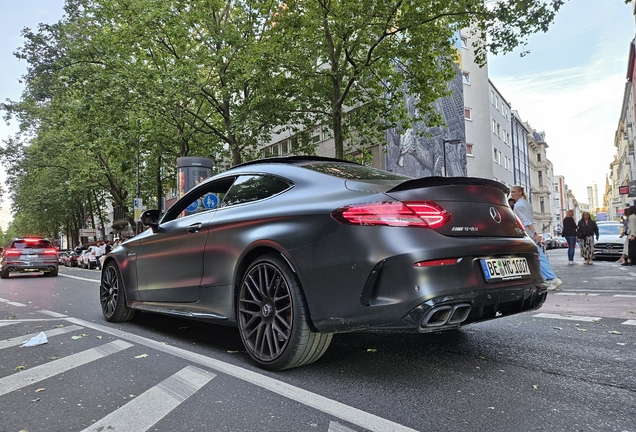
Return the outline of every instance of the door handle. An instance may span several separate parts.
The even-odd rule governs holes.
[[[196,223],[189,226],[188,225],[187,232],[190,233],[198,233],[200,230],[202,226],[202,223]]]

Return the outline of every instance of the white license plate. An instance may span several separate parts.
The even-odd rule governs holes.
[[[27,254],[27,259],[33,260],[37,259],[37,254],[29,254],[28,256]]]
[[[482,259],[480,260],[483,272],[487,281],[507,280],[523,278],[523,276],[530,275],[530,271],[527,262],[525,258],[502,258],[498,259]]]

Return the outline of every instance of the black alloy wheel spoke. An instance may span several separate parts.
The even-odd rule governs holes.
[[[269,361],[277,359],[283,352],[289,340],[292,324],[292,301],[286,281],[279,269],[269,263],[261,263],[254,267],[244,280],[239,303],[239,311],[242,328],[243,337],[250,351],[258,358],[263,361]],[[270,312],[263,312],[267,307]]]

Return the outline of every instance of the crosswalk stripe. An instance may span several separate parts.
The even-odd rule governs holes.
[[[612,297],[621,297],[632,298],[636,298],[636,295],[615,295]]]
[[[0,341],[0,350],[3,349],[15,346],[22,345],[26,340],[30,339],[29,337],[22,336],[13,338]],[[79,330],[83,328],[83,327],[72,325],[71,326],[60,328],[44,331],[47,337],[51,337],[70,332]]]
[[[588,296],[592,297],[595,296],[599,296],[600,294],[579,293],[574,293],[556,292],[558,293],[554,293],[554,295],[569,296]]]
[[[0,297],[0,302],[3,302],[10,305],[22,307],[27,305],[20,303],[11,301],[7,299],[1,298]]]
[[[0,379],[0,397],[15,390],[25,387],[95,360],[102,358],[133,346],[132,344],[121,340],[117,340],[107,344],[81,352],[38,366],[14,374]],[[30,382],[25,380],[30,378]]]
[[[599,317],[576,316],[574,315],[564,315],[544,313],[533,315],[533,317],[540,318],[549,318],[554,319],[569,320],[589,322],[596,322],[602,319]]]
[[[331,421],[328,428],[328,432],[355,432],[354,430],[346,427],[336,422]]]
[[[163,344],[154,340],[116,329],[76,318],[66,318],[67,321],[90,328],[158,350],[196,363],[263,388],[332,416],[339,418],[347,422],[375,432],[415,432],[415,430],[375,415],[328,398],[238,366],[180,348]]]
[[[192,366],[188,366],[178,372],[137,397],[130,402],[88,427],[82,432],[112,430],[122,432],[137,432],[146,431],[173,410],[185,400],[213,379],[216,375],[210,372]]]
[[[628,320],[622,323],[624,325],[635,325],[636,327],[636,320]]]
[[[68,315],[58,313],[46,310],[41,310],[38,312],[54,317],[59,318],[63,318],[67,316]]]

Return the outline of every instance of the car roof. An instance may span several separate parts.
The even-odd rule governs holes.
[[[297,155],[292,156],[274,157],[258,159],[238,164],[230,168],[231,169],[252,165],[259,164],[279,163],[280,164],[298,164],[306,162],[337,162],[358,165],[357,163],[341,159],[335,158],[317,156]]]

